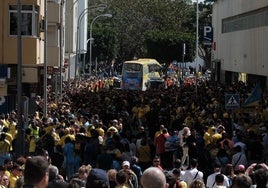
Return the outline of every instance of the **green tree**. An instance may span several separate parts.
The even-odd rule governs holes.
[[[188,33],[181,33],[169,31],[164,31],[166,32],[153,32],[147,33],[146,38],[146,43],[148,51],[148,55],[149,57],[153,57],[159,60],[160,62],[165,63],[171,62],[175,60],[180,62],[187,61],[193,61],[195,35]],[[187,45],[186,52],[186,53],[183,60],[183,44]]]
[[[183,43],[186,43],[187,49],[185,59],[190,61],[194,59],[195,53],[194,54],[195,39],[194,41],[196,19],[195,14],[195,7],[191,0],[161,0],[157,1],[153,0],[109,0],[103,1],[93,0],[89,2],[93,4],[106,3],[108,6],[104,13],[113,13],[113,18],[109,22],[111,27],[103,27],[101,21],[100,24],[95,24],[93,30],[95,40],[94,45],[94,53],[98,59],[104,59],[109,60],[115,58],[120,63],[126,60],[142,57],[154,57],[164,63],[174,60],[181,61],[182,59],[182,49]],[[89,15],[89,21],[97,14],[93,13]],[[114,39],[111,40],[107,39],[106,33],[107,34]],[[99,39],[103,43],[96,43]],[[105,52],[105,48],[109,50],[109,52]],[[101,34],[96,37],[98,33]]]

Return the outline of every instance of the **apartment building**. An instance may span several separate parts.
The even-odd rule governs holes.
[[[44,0],[21,0],[21,33],[22,37],[21,42],[22,56],[21,61],[22,69],[21,73],[22,79],[22,96],[28,98],[32,98],[43,92],[44,74],[44,64],[46,61],[48,73],[47,71],[48,84],[55,83],[55,75],[59,75],[59,68],[64,61],[64,47],[62,44],[62,36],[63,10],[64,8],[60,0],[48,0],[46,6]],[[15,108],[17,96],[18,53],[18,38],[17,31],[18,25],[17,21],[18,13],[18,0],[1,0],[0,3],[0,112],[7,112]],[[47,11],[47,35],[45,35],[45,7]],[[47,42],[45,42],[45,36],[47,36]],[[47,54],[46,58],[43,54]]]
[[[241,80],[247,83],[252,83],[261,82],[262,87],[268,87],[268,55],[267,51],[268,45],[268,0],[217,0],[213,5],[212,23],[214,34],[214,48],[212,52],[212,60],[214,63],[214,67],[216,75],[216,80],[225,83],[230,83]]]

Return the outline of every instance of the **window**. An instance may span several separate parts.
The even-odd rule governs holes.
[[[238,15],[228,18],[223,19],[222,22],[222,33],[227,33],[237,31],[245,30],[255,28],[268,26],[268,7],[263,7],[265,8],[258,9],[253,11]]]
[[[127,71],[141,71],[142,67],[142,65],[133,63],[128,63],[124,64],[124,69]]]
[[[28,36],[38,36],[38,32],[39,20],[38,21],[39,15],[39,8],[38,6],[30,5],[22,5],[21,16],[21,35]],[[17,35],[17,30],[18,26],[17,22],[18,14],[18,9],[17,5],[10,5],[9,8],[9,35]]]
[[[152,72],[157,72],[161,71],[161,66],[160,66],[156,64],[150,64],[149,66],[148,64],[149,73]]]

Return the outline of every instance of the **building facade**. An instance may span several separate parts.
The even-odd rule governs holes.
[[[69,0],[65,2],[65,15],[64,13],[65,21],[65,58],[65,66],[68,71],[66,79],[73,79],[79,77],[81,70],[80,70],[83,66],[83,61],[85,54],[87,51],[87,29],[88,21],[87,17],[88,9],[88,2],[84,0]]]
[[[214,67],[216,80],[225,83],[230,83],[238,81],[243,81],[250,84],[260,82],[262,86],[267,88],[268,84],[268,55],[267,51],[268,45],[268,1],[266,0],[242,0],[217,0],[213,5],[212,22],[214,39],[212,55],[212,59]]]
[[[22,56],[21,61],[22,69],[21,73],[22,79],[22,91],[21,95],[29,99],[34,97],[43,93],[44,73],[44,62],[46,62],[48,71],[48,83],[54,83],[55,76],[64,59],[64,46],[62,41],[64,20],[62,16],[64,8],[60,0],[48,0],[46,6],[44,0],[21,0],[21,44]],[[17,21],[18,13],[18,0],[0,0],[0,7],[0,72],[0,112],[6,112],[15,109],[17,96],[18,58],[18,38],[17,31],[18,25]],[[47,11],[47,19],[45,19],[45,7]],[[47,31],[45,35],[45,24],[47,22]],[[45,41],[45,36],[47,40]]]

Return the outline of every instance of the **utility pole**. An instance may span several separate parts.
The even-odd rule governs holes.
[[[182,68],[183,66],[182,71],[182,80],[184,77],[184,72],[186,69],[186,63],[184,63],[185,59],[184,61],[186,53],[186,45],[187,44],[183,43],[183,49],[182,62],[182,66],[183,64]]]
[[[44,100],[43,111],[43,116],[46,117],[47,117],[47,0],[45,0],[44,3],[44,18],[45,22],[44,33],[44,68],[43,66],[44,70],[43,74],[44,81],[43,79],[44,84],[43,93],[44,97],[43,95]]]
[[[60,63],[59,80],[60,84],[59,82],[59,100],[61,103],[62,99],[62,88],[63,80],[62,78],[63,62],[64,56],[63,58],[64,53],[63,52],[63,46],[64,30],[64,24],[65,26],[63,17],[64,7],[64,2],[65,4],[64,0],[61,0],[60,13],[60,24],[59,28],[60,32],[60,57],[59,59]]]
[[[198,65],[197,67],[198,63],[198,51],[199,35],[199,0],[197,0],[196,9],[196,60],[195,65],[196,63],[195,72],[196,72],[195,77],[195,88],[196,98],[197,96],[197,81]]]
[[[17,102],[18,122],[17,126],[18,128],[18,133],[16,138],[15,147],[15,157],[17,158],[20,156],[24,156],[25,152],[25,147],[24,136],[25,134],[24,129],[24,125],[22,119],[22,45],[21,26],[22,17],[21,13],[22,9],[21,0],[18,0],[17,3],[17,15],[18,13],[17,22],[17,92],[17,98],[18,102]]]

